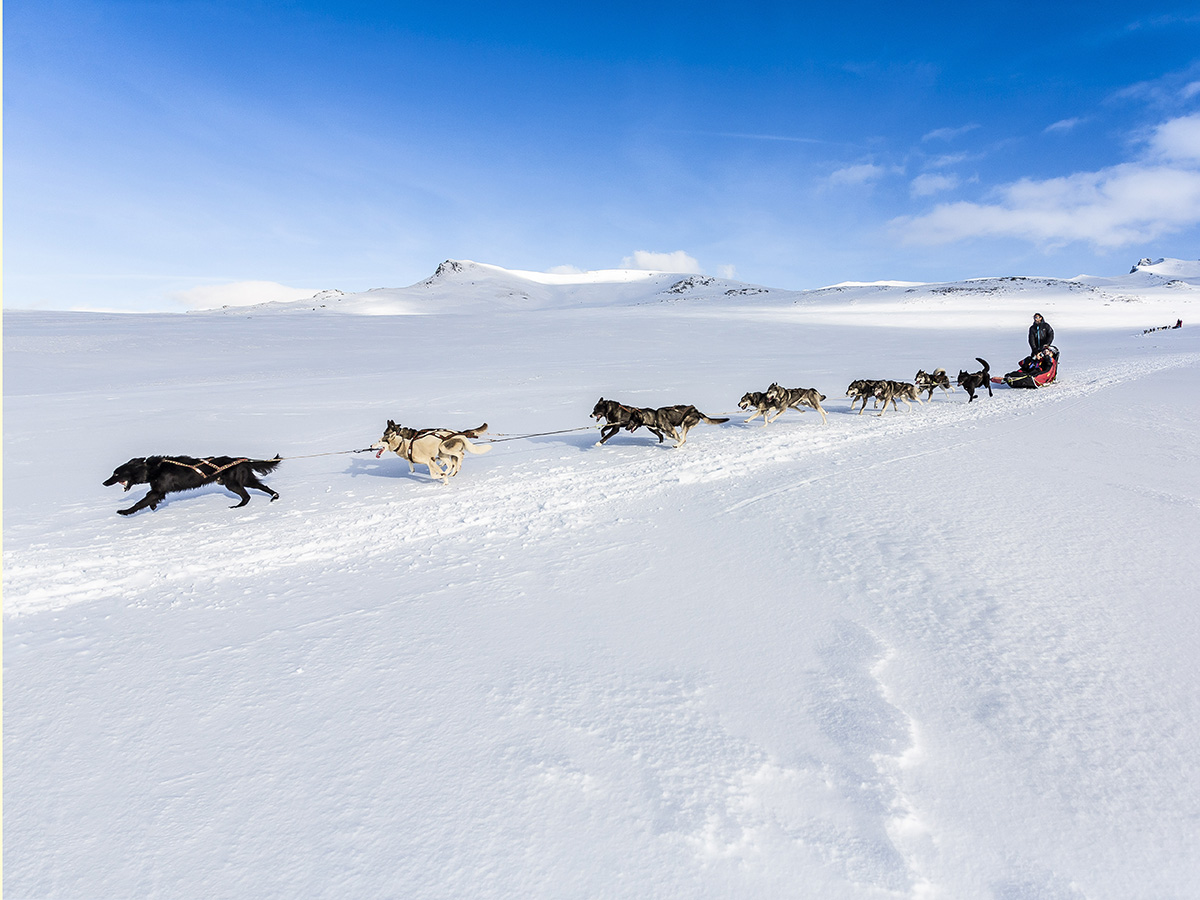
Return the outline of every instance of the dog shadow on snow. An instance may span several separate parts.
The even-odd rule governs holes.
[[[239,501],[238,496],[220,485],[211,483],[203,486],[169,494],[157,502],[156,509],[141,509],[130,515],[130,519],[165,511],[170,507],[178,504],[186,507],[197,501],[203,501],[212,502],[211,498],[216,497],[224,501]]]
[[[415,471],[410,472],[408,464],[405,459],[393,455],[389,460],[387,456],[377,459],[373,457],[366,459],[351,459],[347,468],[343,473],[353,478],[363,476],[406,481],[437,483],[427,472],[423,464]]]

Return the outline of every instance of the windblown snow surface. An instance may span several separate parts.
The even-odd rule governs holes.
[[[1195,898],[1200,884],[1200,552],[1200,263],[1148,260],[1118,278],[986,278],[947,285],[851,284],[795,293],[694,276],[621,272],[558,278],[455,262],[413,287],[191,316],[6,311],[4,318],[4,889],[9,898],[1121,898]],[[856,377],[910,380],[918,368],[1011,370],[1022,356],[1033,311],[1052,323],[1062,355],[1060,383],[1035,392],[999,388],[970,404],[961,389],[908,410],[852,414],[844,389]],[[100,486],[116,464],[136,455],[284,455],[268,483],[283,496],[232,510],[233,494],[211,485],[125,519],[114,512],[145,493]],[[376,441],[389,417],[410,426],[488,427],[496,441],[444,487],[396,456],[347,453]],[[637,431],[598,447],[588,414],[600,395],[647,407],[689,402],[729,423],[697,426],[680,450]],[[791,411],[768,427],[745,423],[737,399],[772,382],[821,389],[830,420]],[[1142,333],[1183,317],[1183,329]]]

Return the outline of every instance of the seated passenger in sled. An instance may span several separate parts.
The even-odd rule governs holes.
[[[1022,360],[1017,370],[993,380],[997,382],[1002,382],[1013,388],[1036,388],[1053,382],[1056,376],[1059,351],[1054,346],[1047,346]]]

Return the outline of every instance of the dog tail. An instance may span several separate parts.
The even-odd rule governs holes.
[[[716,418],[710,417],[702,413],[699,413],[700,417],[705,423],[712,424],[721,424],[729,421],[729,417],[720,417]]]
[[[462,432],[462,434],[469,438],[475,438],[484,433],[488,430],[488,425],[486,422],[480,426]]]
[[[978,362],[982,364],[984,373],[990,372],[990,367],[987,361],[981,358],[976,358]]]
[[[253,472],[260,475],[266,474],[272,472],[282,462],[282,458],[277,454],[275,458],[268,460],[251,460],[250,465]]]
[[[448,438],[444,441],[444,445],[451,449],[460,447],[468,452],[475,454],[482,454],[490,451],[491,445],[479,445],[473,444],[461,433]]]

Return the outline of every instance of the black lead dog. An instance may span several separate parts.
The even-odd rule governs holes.
[[[168,457],[153,456],[144,458],[134,458],[116,468],[111,476],[102,484],[109,486],[120,483],[127,492],[136,484],[150,484],[150,492],[130,508],[117,510],[122,515],[130,515],[148,506],[154,511],[168,493],[194,489],[210,483],[219,483],[243,499],[231,509],[245,506],[251,499],[245,488],[251,488],[270,495],[272,502],[280,496],[255,476],[273,471],[281,461],[280,457],[270,460],[257,460],[219,456],[201,459],[185,456]]]
[[[960,370],[957,380],[957,384],[965,389],[969,395],[969,403],[975,399],[975,391],[986,385],[989,396],[993,396],[991,385],[989,364],[983,358],[976,358],[983,367],[982,371],[975,373],[970,373]]]

